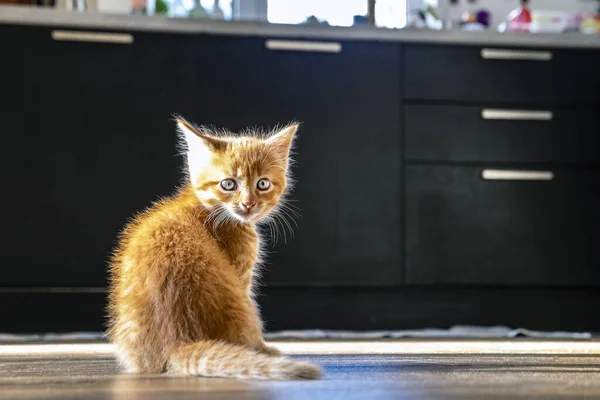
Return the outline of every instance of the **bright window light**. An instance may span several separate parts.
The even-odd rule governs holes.
[[[272,23],[297,24],[304,22],[309,16],[315,16],[318,20],[325,21],[334,26],[351,26],[354,22],[354,15],[366,16],[368,9],[368,0],[346,0],[342,1],[334,0],[268,0],[268,21]],[[407,0],[377,0],[375,13],[376,25],[381,27],[392,28],[400,28],[406,26],[407,14]]]
[[[406,0],[377,0],[375,4],[375,22],[378,27],[393,28],[401,28],[406,26],[408,10]]]
[[[298,24],[303,22],[309,17],[314,15],[318,20],[326,20],[330,25],[339,26],[351,26],[355,15],[367,15],[367,0],[346,0],[342,1],[332,0],[268,0],[268,21],[272,23],[293,24]]]
[[[174,17],[187,17],[189,11],[193,8],[195,4],[195,0],[165,0],[169,7],[169,16]],[[230,20],[232,15],[232,0],[220,0],[219,5],[223,12],[225,20]],[[200,2],[202,7],[208,12],[212,10],[215,0],[201,0]]]

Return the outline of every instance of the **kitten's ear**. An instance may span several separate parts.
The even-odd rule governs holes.
[[[227,143],[223,140],[211,136],[206,134],[200,129],[194,126],[181,118],[177,118],[176,121],[178,130],[185,144],[182,148],[186,154],[188,172],[192,183],[193,184],[202,171],[208,165],[210,165],[212,158],[215,152],[226,147]]]
[[[206,134],[196,127],[191,124],[183,118],[176,118],[176,121],[179,132],[183,134],[184,138],[190,152],[191,151],[200,147],[204,147],[210,151],[216,151],[224,149],[227,144],[225,141]]]
[[[266,141],[266,143],[276,148],[281,156],[286,157],[288,156],[293,143],[294,138],[297,131],[299,127],[299,124],[293,124],[287,126],[270,137]]]

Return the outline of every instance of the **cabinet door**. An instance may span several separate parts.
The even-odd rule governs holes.
[[[531,163],[589,165],[600,165],[600,135],[596,134],[600,121],[600,115],[595,107],[564,108],[548,110],[534,110],[526,108],[517,111],[484,107],[447,105],[405,105],[405,130],[406,160],[413,161],[473,163]]]
[[[600,254],[598,250],[600,235],[600,171],[596,169],[557,169],[550,171],[530,171],[472,167],[428,166],[412,165],[407,167],[407,278],[409,283],[560,285],[600,285]]]
[[[0,230],[4,242],[2,256],[3,265],[0,269],[0,286],[6,282],[6,278],[22,266],[12,264],[11,260],[17,262],[18,256],[13,259],[8,255],[13,251],[13,235],[18,234],[13,231],[15,225],[26,224],[27,220],[20,213],[21,209],[20,204],[22,200],[15,197],[18,193],[14,188],[20,187],[31,184],[23,181],[19,159],[27,156],[29,149],[28,143],[24,140],[17,146],[12,145],[25,128],[25,123],[30,118],[29,113],[33,105],[24,94],[24,90],[28,77],[25,70],[27,49],[17,40],[10,40],[20,35],[23,29],[15,26],[0,25],[0,38],[4,39],[2,43],[2,55],[0,61],[0,75],[2,79],[2,85],[0,91],[0,130],[2,137],[2,143],[0,147],[0,168],[3,187],[1,191],[0,204],[4,211],[4,215]],[[22,250],[25,254],[35,250],[35,246],[28,247],[24,246]]]
[[[0,282],[6,285],[80,285],[102,286],[105,282],[107,261],[116,242],[117,234],[129,218],[161,196],[169,194],[179,184],[182,161],[176,154],[173,112],[190,112],[195,103],[191,94],[195,75],[193,67],[193,45],[191,36],[119,33],[115,36],[86,32],[83,39],[95,38],[101,41],[81,41],[80,32],[64,31],[57,36],[55,31],[44,28],[24,27],[20,33],[20,46],[28,50],[21,66],[27,78],[22,87],[28,115],[21,120],[18,129],[5,136],[1,170],[12,178],[4,185],[3,208],[12,211],[6,215],[3,224],[5,235],[3,269]]]
[[[210,50],[203,61],[210,71],[199,90],[202,94],[201,123],[237,130],[249,126],[271,126],[295,120],[303,123],[298,135],[294,172],[297,182],[292,197],[301,214],[294,237],[270,250],[265,275],[268,282],[299,284],[323,283],[362,284],[396,284],[401,277],[400,212],[400,138],[399,47],[392,44],[366,43],[329,43],[325,45],[304,41],[268,42],[280,50],[270,50],[263,39],[209,38]],[[299,48],[309,51],[294,51]]]
[[[600,52],[591,49],[587,50],[576,49],[572,50],[536,48],[500,48],[492,47],[412,44],[406,46],[405,85],[405,96],[411,100],[425,100],[510,103],[517,104],[529,103],[534,104],[600,104],[600,77],[597,72],[600,65]]]

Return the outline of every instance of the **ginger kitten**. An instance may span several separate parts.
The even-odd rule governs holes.
[[[292,125],[267,136],[252,134],[241,136],[218,134],[196,127],[179,118],[176,124],[185,141],[189,181],[174,197],[158,202],[136,217],[124,230],[111,264],[111,286],[109,298],[109,338],[116,345],[118,361],[130,372],[241,378],[246,379],[315,379],[321,376],[321,369],[310,364],[282,358],[275,348],[268,347],[263,340],[262,324],[252,293],[255,266],[258,261],[260,243],[255,224],[265,220],[274,211],[288,184],[289,155],[297,125]]]

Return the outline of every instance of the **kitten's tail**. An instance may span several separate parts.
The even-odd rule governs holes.
[[[318,367],[308,363],[295,361],[280,357],[276,357],[256,352],[241,346],[207,340],[199,342],[180,346],[171,355],[169,360],[168,371],[175,374],[244,379],[279,380],[304,379],[319,379],[323,374]]]

